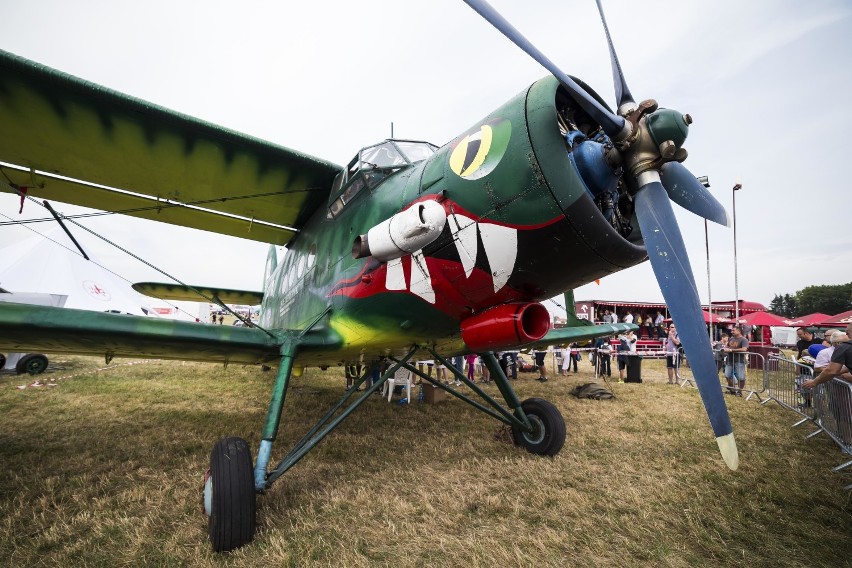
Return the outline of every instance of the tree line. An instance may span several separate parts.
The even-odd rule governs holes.
[[[776,294],[770,303],[768,311],[781,316],[792,318],[817,312],[833,315],[852,309],[852,282],[846,284],[834,285],[809,286],[792,294],[787,293],[782,295]]]

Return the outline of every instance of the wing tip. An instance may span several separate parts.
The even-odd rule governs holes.
[[[717,437],[716,440],[723,459],[730,470],[735,471],[738,469],[739,463],[738,452],[733,433],[729,433],[729,434]]]

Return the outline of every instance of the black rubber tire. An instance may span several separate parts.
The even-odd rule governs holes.
[[[221,552],[233,550],[251,542],[255,532],[256,498],[253,475],[253,465],[250,448],[245,440],[235,437],[229,437],[218,441],[212,449],[210,463],[210,473],[212,481],[212,501],[211,514],[208,519],[208,534],[214,551]]]
[[[527,434],[514,426],[512,430],[514,443],[519,446],[534,454],[552,456],[556,455],[563,447],[566,437],[566,428],[564,420],[559,410],[551,403],[546,400],[538,398],[531,398],[522,402],[521,407],[526,415],[537,428],[534,432]]]
[[[1,354],[0,355],[0,370],[1,372],[4,367],[6,362],[6,358],[5,355]]]
[[[34,375],[42,373],[47,369],[48,364],[48,360],[46,356],[42,354],[29,354],[21,358],[16,365],[16,370],[18,374],[27,374]]]

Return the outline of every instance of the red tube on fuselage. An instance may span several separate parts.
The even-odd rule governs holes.
[[[497,306],[461,321],[461,334],[466,346],[475,352],[500,350],[514,347],[541,339],[550,330],[550,314],[540,303],[510,303]]]

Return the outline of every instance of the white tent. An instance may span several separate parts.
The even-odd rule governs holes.
[[[0,248],[0,287],[14,293],[31,293],[63,295],[68,297],[63,307],[96,311],[111,311],[136,315],[146,315],[148,301],[144,297],[132,289],[130,284],[100,266],[92,251],[85,249],[92,261],[87,261],[59,227],[54,227],[43,236],[39,235]]]

